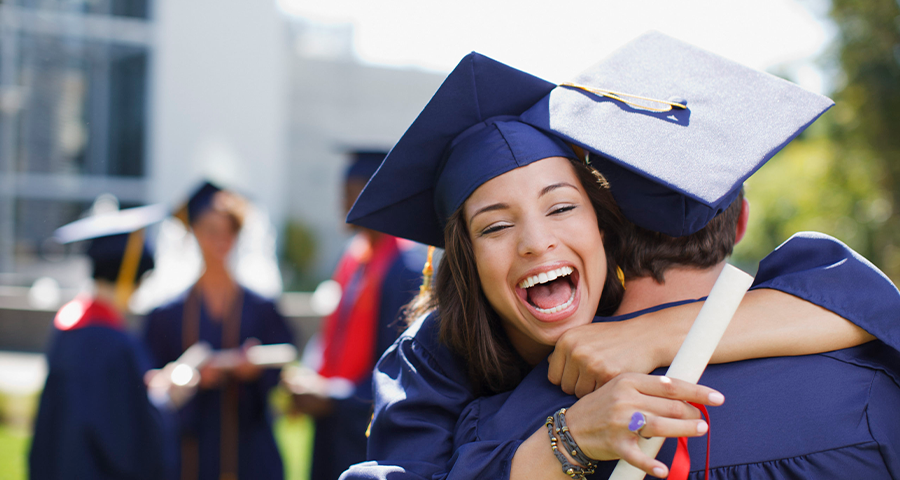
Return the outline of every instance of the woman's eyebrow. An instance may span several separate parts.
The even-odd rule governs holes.
[[[471,223],[477,215],[491,211],[502,210],[510,208],[508,204],[502,203],[495,203],[497,204],[492,204],[484,207],[476,211],[469,219],[469,223]]]
[[[569,187],[578,190],[575,186],[570,183],[566,182],[556,183],[545,187],[540,191],[539,197],[543,196],[548,193],[556,189],[564,187]]]

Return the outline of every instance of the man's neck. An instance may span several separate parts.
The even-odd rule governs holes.
[[[665,282],[661,284],[656,282],[652,277],[643,277],[626,281],[626,290],[621,304],[615,315],[623,315],[643,310],[668,303],[701,298],[708,295],[725,264],[724,261],[714,266],[706,269],[701,269],[685,267],[674,267],[666,271],[664,275]]]
[[[119,315],[124,316],[126,313],[117,302],[116,285],[110,282],[102,280],[95,280],[94,285],[94,298],[108,306],[113,308]]]

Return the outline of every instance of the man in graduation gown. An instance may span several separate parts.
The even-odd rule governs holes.
[[[402,321],[402,309],[414,296],[421,281],[421,269],[424,262],[421,245],[367,229],[357,229],[337,265],[333,278],[341,287],[341,299],[335,311],[325,318],[319,338],[322,355],[317,377],[309,376],[287,381],[295,392],[295,404],[299,410],[315,417],[315,432],[311,480],[335,480],[348,466],[366,460],[366,429],[372,413],[372,371],[378,358],[394,341],[405,326]],[[344,191],[345,212],[349,210],[362,190],[385,156],[383,152],[361,151],[356,153],[345,174]],[[342,383],[348,387],[343,389],[316,388]]]
[[[93,265],[94,291],[90,294],[82,294],[61,308],[54,319],[47,357],[48,375],[41,397],[29,459],[30,478],[35,480],[75,478],[94,479],[138,479],[157,480],[169,477],[167,467],[171,460],[165,449],[168,442],[165,413],[157,410],[149,400],[143,377],[150,365],[141,344],[127,332],[124,317],[131,292],[142,275],[153,267],[152,253],[143,241],[143,227],[164,218],[165,210],[160,206],[151,206],[92,216],[61,228],[57,232],[57,238],[64,243],[81,240],[91,240],[86,252]]]

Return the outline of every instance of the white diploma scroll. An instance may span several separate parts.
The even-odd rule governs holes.
[[[215,351],[209,359],[209,364],[217,368],[225,370],[234,369],[246,358],[247,362],[261,368],[268,368],[275,369],[280,368],[297,359],[297,349],[291,344],[271,344],[257,345],[247,348],[245,352],[240,348]]]
[[[753,277],[727,263],[718,278],[666,374],[667,377],[695,383],[699,380],[741,301],[753,281]],[[642,480],[646,474],[641,470],[620,459],[609,480]],[[639,445],[643,452],[653,458],[657,455],[665,439],[664,437],[656,437],[649,439],[639,438]]]

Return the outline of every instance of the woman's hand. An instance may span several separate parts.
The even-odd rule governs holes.
[[[247,352],[250,348],[261,344],[260,340],[250,337],[241,345],[239,360],[231,372],[240,382],[251,382],[257,380],[261,375],[263,371],[260,367],[250,362],[247,357]]]
[[[666,465],[643,453],[638,445],[638,434],[629,430],[629,424],[635,412],[643,413],[647,423],[638,432],[645,437],[693,437],[705,434],[709,427],[701,418],[700,411],[684,402],[692,402],[712,406],[721,405],[725,398],[716,391],[707,387],[665,377],[635,374],[623,374],[615,378],[596,391],[579,400],[565,414],[570,433],[586,455],[597,460],[609,460],[621,458],[649,474],[663,478],[668,474]]]
[[[660,367],[670,365],[691,324],[684,321],[662,321],[658,317],[659,311],[630,319],[616,322],[594,323],[570,329],[561,336],[549,358],[548,378],[553,383],[561,386],[562,390],[580,398],[599,388],[620,374],[629,372],[647,374]],[[702,304],[678,306],[679,319],[693,320]]]
[[[708,426],[700,417],[700,411],[684,402],[716,406],[724,403],[724,396],[710,388],[664,377],[640,374],[628,373],[618,376],[596,391],[583,397],[567,410],[566,419],[570,433],[586,456],[598,460],[611,460],[621,458],[649,474],[665,478],[669,469],[662,463],[644,454],[638,445],[639,436],[690,437],[699,436],[707,432]],[[551,478],[563,480],[569,478],[561,471],[560,464],[552,452],[546,428],[541,427],[518,447],[513,458],[509,479]],[[629,430],[628,426],[635,412],[643,413],[647,423],[637,433]]]

